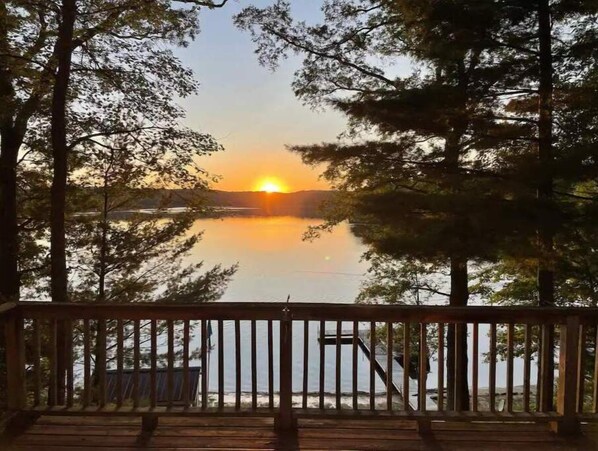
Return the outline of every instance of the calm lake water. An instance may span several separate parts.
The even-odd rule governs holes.
[[[196,221],[193,232],[204,230],[203,240],[193,249],[190,262],[204,261],[207,268],[219,263],[226,265],[239,264],[239,270],[220,301],[239,302],[284,302],[289,294],[292,302],[353,303],[367,268],[367,263],[360,260],[366,248],[351,232],[348,224],[344,224],[311,243],[301,239],[308,226],[318,224],[319,220],[288,217],[228,217],[223,219],[204,219]],[[234,392],[235,385],[234,322],[224,322],[225,355],[225,391]],[[318,325],[312,322],[309,333],[308,387],[311,392],[318,391],[319,358]],[[265,392],[267,388],[267,332],[265,323],[257,322],[258,361],[258,391]],[[241,324],[242,391],[251,391],[250,331],[248,324]],[[293,389],[300,392],[302,385],[303,345],[303,324],[295,324],[293,334],[294,341],[293,358],[295,369]],[[335,346],[327,346],[325,364],[325,389],[332,394],[335,389]],[[342,391],[351,391],[351,346],[344,345],[342,349]],[[358,356],[358,389],[366,392],[369,388],[369,362],[361,351]],[[217,323],[212,323],[214,347],[210,357],[210,390],[217,390]],[[497,367],[497,386],[504,386],[506,364],[500,361]],[[436,364],[432,360],[428,383],[429,388],[437,387]],[[480,370],[480,387],[487,387],[488,365],[482,364]],[[486,327],[480,327],[480,352],[487,352]],[[518,358],[515,363],[515,385],[522,376],[523,362]],[[377,377],[376,390],[379,394],[386,390],[383,382]],[[278,350],[275,337],[274,368],[278,367]],[[334,329],[335,323],[328,323],[325,328]],[[349,330],[352,324],[348,323],[342,327]],[[275,327],[274,336],[279,334]],[[362,327],[368,329],[365,322]]]
[[[270,302],[283,302],[290,294],[292,302],[352,303],[357,295],[362,277],[367,268],[367,263],[359,261],[365,248],[351,232],[348,224],[344,224],[313,242],[302,241],[302,236],[309,226],[320,224],[320,220],[289,217],[229,217],[222,219],[197,220],[193,232],[204,230],[204,237],[193,250],[191,257],[193,261],[204,260],[207,268],[219,263],[227,266],[238,263],[240,267],[221,300],[239,302],[251,301]]]
[[[313,242],[301,239],[308,227],[319,224],[321,220],[290,217],[227,217],[223,219],[204,219],[196,221],[193,232],[204,231],[203,238],[192,251],[192,261],[204,261],[207,268],[219,263],[225,266],[239,263],[239,269],[222,298],[221,302],[285,302],[289,294],[292,302],[353,303],[368,265],[360,260],[365,247],[351,232],[348,224],[344,224]],[[225,356],[225,392],[235,391],[234,323],[227,320],[224,324]],[[267,392],[267,322],[258,322],[256,326],[258,350],[258,391]],[[314,392],[318,390],[319,361],[318,324],[310,325],[309,340],[308,388]],[[250,326],[241,322],[242,391],[251,391]],[[295,323],[293,358],[295,367],[294,390],[298,391],[302,388],[303,326]],[[335,346],[328,346],[326,350],[325,387],[327,392],[335,392]],[[343,372],[342,385],[343,391],[351,391],[351,346],[343,346],[341,358]],[[214,347],[210,357],[210,390],[217,390],[217,322],[212,323]],[[369,362],[361,352],[358,357],[359,389],[365,391],[369,390]],[[279,363],[277,341],[275,337],[274,368],[276,374]],[[378,379],[376,391],[384,392],[384,384]],[[278,336],[277,324],[274,325],[274,337]],[[335,328],[335,323],[328,323],[327,328]],[[278,380],[274,388],[278,390]]]

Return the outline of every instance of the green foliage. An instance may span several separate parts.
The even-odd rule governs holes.
[[[347,218],[358,224],[359,235],[377,255],[363,296],[397,302],[402,295],[411,298],[427,268],[441,265],[454,258],[482,263],[485,269],[502,273],[487,284],[473,279],[471,289],[497,299],[502,295],[530,303],[538,294],[529,270],[537,259],[546,257],[537,242],[537,230],[542,227],[553,232],[557,251],[550,257],[557,272],[560,303],[574,303],[592,296],[585,286],[593,277],[589,242],[595,237],[596,190],[583,197],[575,193],[596,177],[596,59],[597,13],[595,2],[552,2],[554,86],[554,164],[539,166],[537,144],[539,59],[538,14],[536,2],[462,0],[450,2],[403,0],[395,2],[376,2],[365,0],[331,0],[324,2],[322,23],[316,24],[294,21],[290,2],[278,1],[268,7],[248,7],[236,18],[238,26],[250,32],[260,61],[273,69],[288,53],[300,53],[304,59],[293,84],[296,95],[310,105],[336,108],[346,114],[350,128],[337,142],[290,147],[308,164],[325,166],[324,176],[346,195],[348,207],[335,211],[325,229]],[[549,201],[537,199],[537,187],[548,171],[554,183],[555,197]],[[407,75],[401,64],[409,60],[414,71]],[[509,261],[520,267],[509,273]]]
[[[363,282],[357,302],[422,305],[436,301],[444,302],[444,298],[448,296],[446,274],[441,274],[447,269],[442,266],[431,264],[426,264],[414,259],[396,259],[383,254],[368,254],[368,259],[370,266],[367,279]]]
[[[199,9],[221,7],[229,1],[171,0],[148,1],[144,0],[72,0],[75,20],[72,44],[65,48],[58,43],[60,25],[66,23],[64,2],[8,0],[0,2],[0,220],[2,229],[0,236],[0,302],[10,299],[18,300],[20,287],[25,287],[24,299],[46,299],[48,282],[48,250],[49,172],[55,165],[50,153],[50,98],[57,81],[59,55],[69,54],[71,78],[67,98],[67,135],[70,173],[67,215],[69,234],[72,291],[77,301],[131,301],[200,302],[218,299],[235,269],[216,267],[200,274],[201,264],[181,266],[182,259],[199,237],[197,232],[190,232],[192,221],[191,213],[163,220],[153,217],[133,217],[120,222],[111,217],[111,212],[133,205],[141,187],[190,187],[200,191],[208,185],[209,177],[195,162],[195,158],[221,149],[211,137],[180,126],[183,112],[174,99],[195,94],[198,85],[191,71],[182,65],[172,50],[172,46],[185,46],[199,33]],[[103,203],[98,204],[89,189],[81,189],[83,180],[96,188],[102,187]],[[79,214],[87,210],[100,211],[99,217],[84,217]],[[187,199],[194,212],[201,206],[199,199]]]
[[[90,194],[85,210],[92,214],[72,216],[73,272],[75,299],[105,302],[121,301],[134,302],[146,301],[195,302],[214,300],[220,296],[235,268],[222,269],[217,267],[204,274],[200,274],[201,262],[186,267],[181,262],[200,238],[201,233],[191,230],[197,214],[203,210],[201,192],[206,186],[205,180],[199,177],[205,172],[195,164],[196,158],[220,149],[211,137],[186,130],[159,129],[150,131],[146,130],[105,138],[94,146],[87,146],[84,164],[74,180],[78,188]],[[186,198],[187,211],[165,217],[170,199],[165,195],[154,214],[134,212],[149,188],[173,187],[190,188],[196,196]]]
[[[157,300],[160,290],[172,302],[178,289],[187,301],[195,294],[200,299],[213,300],[221,291],[234,269],[213,269],[201,277],[199,264],[192,269],[177,267],[185,254],[199,238],[198,232],[190,233],[193,215],[202,208],[201,191],[208,186],[211,177],[196,163],[197,159],[222,149],[212,138],[179,125],[184,113],[174,99],[195,94],[198,85],[191,71],[183,66],[171,50],[172,46],[184,46],[198,34],[198,16],[201,6],[219,6],[210,2],[191,2],[182,9],[177,1],[150,2],[131,0],[118,2],[95,1],[77,1],[72,74],[67,115],[68,126],[70,185],[67,217],[69,234],[72,290],[82,300],[96,300],[100,292],[98,279],[110,285],[120,300]],[[29,104],[31,109],[21,150],[20,170],[22,227],[20,233],[21,282],[27,288],[27,297],[44,297],[47,278],[47,235],[48,175],[52,162],[48,150],[49,134],[48,101],[55,64],[53,55],[60,10],[49,4],[10,1],[2,12],[9,29],[4,44],[7,77],[13,85],[7,114],[17,114]],[[134,209],[145,188],[192,188],[199,195],[186,200],[190,208],[186,214],[166,219],[133,214],[125,221],[113,220],[115,210]],[[81,216],[80,212],[98,211],[100,216]],[[158,289],[161,280],[170,282],[168,289]]]

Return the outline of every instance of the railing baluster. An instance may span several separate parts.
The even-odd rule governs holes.
[[[531,369],[531,350],[532,328],[530,324],[525,324],[524,345],[524,372],[523,379],[524,377],[523,396],[523,406],[524,412],[529,413],[530,411],[530,391]]]
[[[190,406],[189,371],[189,361],[190,339],[190,321],[186,319],[183,323],[183,348],[182,354],[183,373],[182,388],[183,402],[186,409]]]
[[[274,357],[273,334],[273,324],[272,320],[268,320],[268,378],[269,400],[269,408],[272,409],[274,408]]]
[[[150,354],[150,405],[153,409],[157,404],[157,324],[156,320],[151,320],[150,325],[150,347],[151,345]]]
[[[33,355],[34,365],[34,404],[36,407],[41,405],[41,375],[42,371],[41,366],[41,340],[40,327],[41,327],[39,319],[34,319],[32,323],[33,333],[34,357]]]
[[[52,319],[49,323],[49,327],[50,331],[49,335],[50,339],[49,370],[48,404],[48,406],[57,406],[57,400],[58,384],[57,375],[57,319]]]
[[[578,363],[579,359],[578,351],[579,349],[578,340],[580,340],[580,318],[577,316],[568,316],[565,324],[560,324],[559,367],[559,383],[557,395],[557,412],[562,416],[557,424],[558,429],[557,432],[563,434],[575,434],[579,433],[579,421],[577,417],[577,401],[576,397],[579,378],[574,369]]]
[[[496,345],[497,331],[496,324],[492,323],[490,326],[490,340],[489,347],[490,345],[489,380],[489,395],[490,411],[495,413],[496,407]]]
[[[596,330],[594,348],[594,362],[593,383],[593,413],[598,413],[598,324],[595,326]]]
[[[123,322],[120,318],[117,322],[117,382],[116,386],[117,398],[117,407],[122,407],[123,401],[123,377],[124,355],[124,339]]]
[[[410,343],[411,338],[410,323],[404,323],[403,338],[403,394],[404,410],[410,410],[410,379],[409,375],[410,369],[410,362],[411,358]]]
[[[256,321],[252,319],[251,324],[251,355],[252,387],[252,409],[257,409],[257,348],[256,325]]]
[[[19,410],[25,408],[27,403],[25,364],[25,354],[24,323],[23,318],[19,313],[12,311],[6,318],[0,318],[0,323],[4,319],[3,324],[3,332],[5,335],[5,346],[7,395],[7,407],[12,410]]]
[[[358,352],[359,328],[359,324],[358,321],[354,321],[353,324],[352,349],[352,402],[354,410],[358,410],[358,368],[357,364]]]
[[[308,377],[309,355],[308,357],[309,349],[309,321],[304,321],[303,344],[303,376],[302,380],[303,384],[302,395],[302,408],[305,409],[307,408],[308,389]]]
[[[427,368],[427,328],[425,323],[420,323],[419,361],[418,382],[419,393],[418,391],[419,410],[422,412],[426,411],[426,390]]]
[[[513,384],[514,372],[513,365],[514,353],[513,349],[514,345],[514,324],[509,323],[507,329],[507,395],[506,406],[507,412],[513,412]]]
[[[173,406],[174,384],[174,323],[172,320],[168,320],[167,323],[167,400],[168,408],[171,408]]]
[[[219,319],[218,324],[218,408],[223,410],[224,406],[224,321]]]
[[[388,322],[387,325],[387,359],[386,380],[387,402],[387,410],[392,411],[393,409],[392,405],[393,401],[393,377],[392,379],[393,371],[393,323]]]
[[[71,408],[73,406],[74,398],[74,365],[73,358],[74,360],[73,351],[73,322],[69,320],[66,323],[65,331],[66,337],[65,349],[66,355],[66,403],[67,408]]]
[[[464,380],[466,376],[466,371],[464,367],[465,350],[461,345],[465,342],[466,326],[467,325],[458,323],[453,325],[454,334],[455,338],[454,361],[454,411],[463,411],[464,402],[462,388],[464,385]]]
[[[543,331],[542,325],[538,324],[536,330],[537,328],[537,339],[538,343],[537,348],[537,375],[536,379],[535,402],[535,408],[536,412],[540,412],[542,407],[541,405],[542,377],[542,329]]]
[[[292,400],[292,384],[293,378],[292,357],[293,343],[292,339],[293,329],[293,324],[289,309],[286,307],[282,310],[283,316],[280,322],[280,335],[279,339],[280,345],[279,355],[280,361],[280,391],[279,414],[275,423],[277,428],[282,431],[287,431],[295,428],[296,423],[293,417]]]
[[[473,325],[473,346],[472,355],[473,359],[472,364],[472,411],[477,412],[479,408],[479,342],[479,323],[475,322]]]
[[[376,322],[370,322],[370,363],[369,367],[370,395],[370,410],[374,411],[376,407],[375,404],[375,366],[376,354],[375,350],[376,342]]]
[[[577,403],[577,413],[583,413],[584,407],[585,383],[585,346],[586,348],[585,336],[586,328],[581,324],[579,328],[578,351],[578,363],[577,370],[578,380]]]
[[[325,321],[320,321],[320,350],[319,373],[319,409],[324,409],[324,397],[325,385],[324,387],[325,379]]]
[[[201,406],[202,410],[207,409],[208,405],[208,386],[209,370],[207,361],[207,357],[209,350],[208,343],[210,339],[208,331],[207,324],[205,319],[201,321],[201,375],[202,373],[201,382]]]
[[[133,372],[133,385],[132,389],[133,399],[133,408],[139,408],[140,388],[140,334],[140,321],[135,319],[134,324],[134,332],[133,355]]]
[[[554,391],[553,387],[554,381],[554,345],[553,341],[554,337],[554,324],[542,324],[540,335],[541,337],[541,356],[540,361],[541,365],[540,372],[540,399],[539,404],[541,412],[547,412],[553,408],[553,397]]]
[[[335,351],[336,377],[335,376],[336,383],[335,391],[336,399],[336,409],[339,410],[341,409],[341,332],[342,322],[337,320],[336,335],[336,353]]]
[[[438,326],[438,393],[438,411],[444,411],[444,382],[445,360],[445,349],[444,338],[445,330],[444,323],[439,323]]]
[[[579,327],[579,337],[578,348],[577,353],[579,357],[577,363],[577,375],[578,379],[577,386],[577,413],[583,413],[583,408],[585,392],[585,371],[586,361],[585,357],[586,341],[586,328],[582,323]]]
[[[240,321],[235,319],[235,383],[235,406],[236,410],[240,410],[241,406],[241,352]]]
[[[106,349],[107,339],[106,335],[107,329],[107,324],[105,319],[100,319],[98,322],[98,336],[97,340],[98,354],[98,361],[96,365],[98,376],[99,386],[98,391],[99,407],[101,408],[105,407],[107,394],[106,385]]]
[[[85,319],[83,323],[83,339],[84,347],[83,351],[84,367],[84,381],[83,404],[84,407],[88,407],[91,403],[92,382],[91,377],[91,343],[90,320]]]

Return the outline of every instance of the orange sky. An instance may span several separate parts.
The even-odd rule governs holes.
[[[285,191],[328,189],[329,185],[318,178],[324,168],[311,168],[302,164],[300,158],[286,150],[286,145],[304,145],[335,141],[338,135],[346,130],[346,118],[340,113],[322,108],[315,111],[304,105],[295,97],[292,87],[295,72],[303,65],[301,57],[292,54],[281,61],[277,70],[272,71],[259,65],[250,35],[237,29],[233,23],[233,16],[249,5],[266,6],[275,0],[237,0],[218,10],[204,12],[201,16],[201,34],[186,48],[173,49],[175,53],[187,67],[191,68],[200,84],[198,95],[180,102],[188,115],[184,123],[193,129],[211,134],[226,148],[225,152],[205,159],[200,162],[209,172],[223,176],[221,182],[215,185],[215,189],[234,191],[254,190],[265,178],[277,178]],[[292,15],[295,19],[313,23],[321,23],[323,0],[291,2]],[[397,75],[410,75],[412,71],[411,63],[406,59],[399,58],[388,70]]]
[[[238,191],[259,190],[266,180],[281,186],[281,191],[288,192],[316,189],[330,189],[329,183],[319,178],[322,168],[312,168],[303,164],[298,155],[290,153],[282,146],[278,149],[262,149],[246,147],[241,144],[233,143],[227,146],[227,149],[223,152],[202,160],[202,165],[211,173],[222,177],[221,181],[214,185],[215,189],[231,191]]]
[[[277,178],[287,191],[330,188],[327,183],[317,179],[322,170],[311,168],[302,164],[298,156],[287,151],[284,146],[333,141],[345,128],[345,119],[338,113],[330,111],[313,111],[295,98],[291,86],[294,72],[301,65],[301,59],[294,57],[285,60],[277,71],[273,72],[259,65],[249,35],[235,28],[231,17],[250,2],[243,0],[221,10],[205,13],[202,19],[200,36],[186,48],[174,51],[184,64],[192,68],[200,84],[200,95],[181,101],[187,113],[186,125],[196,130],[209,133],[225,147],[225,152],[199,161],[209,172],[223,176],[221,182],[215,185],[215,189],[234,191],[254,190],[261,180],[271,177]],[[321,2],[298,2],[297,13],[305,17],[317,17]]]

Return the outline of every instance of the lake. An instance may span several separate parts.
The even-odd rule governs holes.
[[[321,224],[322,220],[277,216],[273,217],[226,217],[222,219],[200,219],[194,224],[193,232],[205,231],[203,238],[192,251],[190,262],[204,261],[207,268],[219,263],[225,266],[239,263],[239,269],[222,298],[221,302],[285,302],[288,296],[295,302],[353,303],[368,265],[360,259],[366,247],[351,232],[348,224],[342,224],[331,233],[324,233],[321,238],[313,241],[306,241],[301,238],[309,226]],[[225,391],[232,392],[235,386],[234,323],[227,320],[224,324],[225,349],[233,351],[225,354]],[[310,327],[309,371],[309,391],[318,391],[319,358],[318,331],[316,323]],[[250,344],[250,331],[248,323],[241,325],[242,359],[242,389],[247,392],[251,390]],[[267,342],[266,322],[257,322],[258,359],[258,391],[267,392],[267,352],[259,352],[259,345]],[[294,360],[298,377],[294,378],[294,390],[300,391],[302,384],[303,327],[297,323],[294,327]],[[343,377],[342,382],[343,391],[351,391],[351,348],[343,345],[342,354]],[[326,349],[326,391],[334,392],[335,350],[333,346]],[[359,389],[365,391],[369,390],[369,363],[361,352],[358,365],[359,371]],[[209,384],[212,391],[217,390],[217,367],[214,361],[210,366],[210,377]],[[278,366],[278,347],[275,339],[275,373]],[[384,392],[384,384],[378,379],[376,391]],[[215,343],[211,358],[216,359],[219,344]],[[217,325],[214,321],[212,326],[215,339],[217,333]],[[274,337],[279,333],[274,325]],[[274,388],[278,390],[278,380]]]
[[[239,269],[220,301],[239,302],[284,302],[289,295],[293,302],[353,303],[359,291],[360,284],[368,267],[361,257],[366,248],[352,233],[348,224],[342,224],[333,231],[312,242],[303,241],[302,236],[309,226],[320,224],[320,220],[289,217],[228,217],[221,219],[200,219],[194,224],[193,232],[204,231],[203,238],[192,251],[188,261],[204,261],[207,268],[219,263],[226,265],[239,264]],[[225,356],[225,391],[234,392],[234,322],[224,322]],[[314,323],[310,326],[308,391],[318,391],[319,356],[318,325]],[[257,322],[258,353],[258,391],[265,392],[267,388],[267,352],[259,352],[260,344],[266,344],[266,323]],[[241,330],[242,340],[242,390],[248,392],[251,388],[250,347],[249,324],[243,324]],[[294,364],[296,368],[292,389],[300,391],[302,383],[303,328],[301,324],[294,324]],[[325,388],[329,393],[334,393],[335,355],[334,345],[326,348],[325,371],[326,375]],[[342,392],[349,392],[351,388],[351,346],[342,346]],[[360,351],[358,365],[359,390],[367,391],[369,387],[369,361]],[[210,366],[209,388],[215,392],[217,388],[217,342],[212,353],[214,361]],[[506,367],[505,361],[497,364],[497,387],[504,386]],[[488,352],[487,328],[480,326],[480,352]],[[481,387],[487,386],[488,365],[482,363],[479,374]],[[432,360],[428,388],[436,387],[436,363]],[[515,359],[515,381],[522,377],[523,361]],[[383,393],[385,389],[383,382],[377,377],[376,392]],[[277,348],[275,350],[275,371],[278,366]],[[217,332],[217,324],[212,324],[215,339]],[[336,325],[330,322],[325,328],[332,329]],[[352,324],[348,323],[342,327],[350,330]]]
[[[302,236],[309,226],[320,224],[321,220],[290,217],[227,217],[223,219],[200,219],[194,224],[193,232],[204,231],[204,237],[193,250],[190,258],[195,262],[204,260],[207,268],[219,263],[227,266],[238,263],[240,267],[221,300],[239,302],[251,301],[270,302],[283,302],[290,295],[292,302],[318,302],[353,303],[357,294],[362,278],[368,265],[360,260],[365,247],[351,232],[348,224],[342,224],[333,231],[312,242],[303,241]]]

